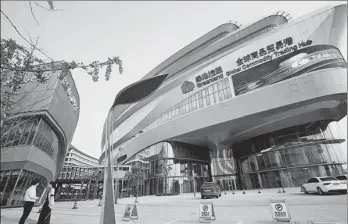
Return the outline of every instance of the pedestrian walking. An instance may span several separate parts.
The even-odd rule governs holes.
[[[55,189],[56,187],[55,182],[51,181],[48,186],[48,193],[44,204],[41,211],[37,224],[50,224],[51,211],[52,211],[54,204],[55,193]]]
[[[24,198],[25,203],[24,204],[23,213],[21,218],[19,222],[19,224],[24,224],[26,219],[27,219],[34,205],[38,198],[36,195],[36,189],[39,185],[39,181],[40,180],[36,179],[34,180],[33,180],[30,187],[26,190]]]

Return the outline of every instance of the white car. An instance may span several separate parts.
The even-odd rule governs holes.
[[[302,185],[301,190],[303,192],[306,194],[311,193],[319,193],[317,194],[322,195],[325,193],[331,193],[336,192],[343,193],[347,193],[347,184],[333,177],[325,176],[327,177],[316,177],[309,179],[306,183]]]
[[[334,177],[337,179],[345,183],[346,185],[347,183],[347,174],[345,175],[341,175]]]

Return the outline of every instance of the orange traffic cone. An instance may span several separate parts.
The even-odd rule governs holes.
[[[131,212],[132,208],[131,205],[127,205],[125,211],[123,218],[122,216],[122,221],[129,221],[131,218]]]
[[[133,207],[130,217],[132,219],[138,219],[137,208],[135,203],[133,206]]]
[[[74,204],[72,209],[78,209],[77,205],[77,201],[75,200]]]

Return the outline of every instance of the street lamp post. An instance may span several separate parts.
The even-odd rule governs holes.
[[[116,164],[117,164],[116,167],[116,174],[115,181],[116,185],[115,190],[116,191],[115,194],[115,204],[117,204],[117,200],[118,186],[118,179],[119,169],[119,165],[118,158],[119,160],[119,155],[121,152],[123,148],[121,147],[120,147],[117,155]]]
[[[163,82],[166,78],[168,74],[163,74],[165,75],[161,75],[139,81],[126,87],[118,93],[110,110],[111,114],[108,118],[105,129],[105,135],[107,146],[105,150],[105,155],[107,158],[106,164],[106,168],[104,172],[104,176],[103,201],[100,219],[100,224],[116,224],[115,212],[114,207],[114,199],[113,178],[111,166],[111,154],[113,143],[110,138],[112,132],[113,120],[112,120],[115,107],[119,105],[134,103],[141,100],[145,98],[155,91]]]

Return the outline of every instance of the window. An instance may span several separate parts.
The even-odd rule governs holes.
[[[326,177],[324,178],[318,178],[322,181],[334,181],[338,179],[331,177]],[[319,182],[318,180],[317,182]]]
[[[347,176],[341,175],[343,176],[337,176],[336,179],[341,180],[347,180]]]

